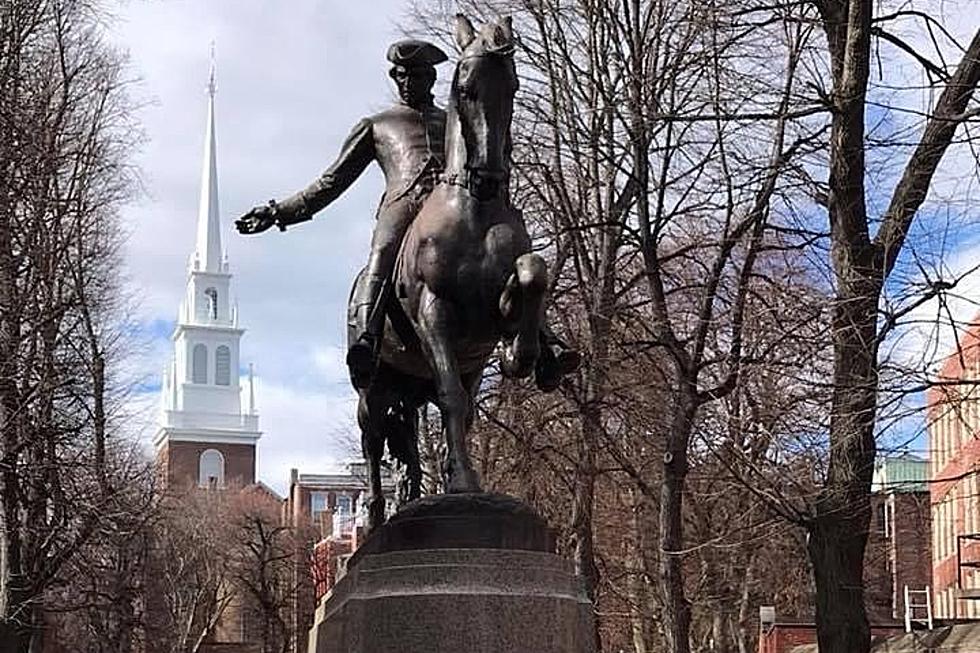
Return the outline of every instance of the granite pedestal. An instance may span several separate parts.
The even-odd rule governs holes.
[[[513,498],[496,495],[450,495],[427,498],[409,505],[369,537],[348,561],[345,574],[319,604],[309,638],[308,653],[594,653],[593,615],[580,578],[576,576],[570,563],[554,554],[554,538],[542,519]]]

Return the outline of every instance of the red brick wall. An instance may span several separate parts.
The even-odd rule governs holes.
[[[883,622],[904,618],[904,586],[920,590],[932,585],[931,532],[931,508],[929,492],[906,492],[889,494],[880,493],[872,496],[872,518],[865,558],[865,601],[871,622]],[[881,510],[891,501],[895,507],[889,517],[891,522],[887,533],[882,530]]]
[[[891,553],[894,570],[894,607],[892,616],[896,619],[904,619],[904,586],[920,590],[932,585],[931,510],[930,496],[926,491],[921,493],[904,493],[895,495],[894,530]]]
[[[796,646],[816,643],[816,633],[815,626],[808,624],[775,624],[769,629],[760,633],[758,653],[786,653],[792,648]]]
[[[817,643],[816,630],[815,624],[782,624],[778,623],[760,633],[758,649],[758,653],[787,653],[797,646]],[[904,632],[904,627],[897,624],[893,626],[871,626],[872,637],[890,637]]]
[[[250,444],[222,444],[187,442],[169,442],[160,449],[158,456],[168,486],[178,488],[198,484],[199,457],[205,450],[214,449],[222,453],[224,457],[226,487],[243,487],[255,483],[255,446]]]
[[[314,586],[314,595],[317,602],[332,588],[336,581],[339,558],[352,552],[352,539],[336,540],[331,538],[319,541],[313,548],[312,559],[312,571]]]

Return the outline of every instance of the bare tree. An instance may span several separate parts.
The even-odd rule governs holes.
[[[255,636],[262,646],[262,653],[287,653],[292,639],[289,611],[297,599],[297,589],[292,572],[296,565],[297,549],[292,528],[282,524],[279,502],[265,500],[259,491],[245,491],[237,512],[238,542],[235,549],[233,578],[242,595],[243,610],[258,626]]]
[[[157,650],[173,653],[196,653],[213,635],[226,610],[236,599],[233,560],[239,539],[235,527],[232,499],[221,490],[206,491],[190,488],[185,491],[171,493],[166,499],[160,519],[154,529],[149,573],[152,581],[147,588],[147,610],[152,614],[148,629]]]
[[[18,651],[38,650],[42,643],[45,594],[100,529],[125,506],[109,462],[122,395],[111,366],[119,344],[111,296],[116,282],[119,235],[114,211],[128,197],[133,176],[125,160],[134,143],[120,57],[102,41],[95,3],[11,0],[0,5],[0,428],[0,637]]]
[[[821,652],[859,653],[870,650],[870,634],[863,597],[863,564],[870,513],[869,495],[876,451],[875,427],[879,384],[880,304],[886,283],[897,262],[917,213],[927,196],[941,160],[954,141],[958,127],[975,114],[969,103],[980,79],[980,30],[975,34],[954,71],[933,64],[942,91],[921,126],[921,133],[881,215],[869,208],[869,189],[866,177],[869,143],[866,126],[875,34],[889,38],[884,26],[904,15],[935,23],[931,15],[915,12],[876,16],[871,0],[811,0],[826,38],[832,86],[823,93],[832,115],[826,204],[831,234],[831,258],[835,287],[833,327],[834,365],[827,481],[816,503],[814,519],[809,523],[809,549],[816,579],[818,636]]]

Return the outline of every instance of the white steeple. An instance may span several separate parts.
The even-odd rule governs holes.
[[[260,436],[250,373],[246,412],[241,399],[244,389],[240,376],[240,341],[244,331],[239,325],[231,300],[231,276],[225,255],[221,250],[215,143],[214,66],[213,46],[208,88],[208,110],[202,180],[195,249],[188,272],[185,297],[178,313],[177,324],[173,334],[174,352],[173,362],[162,388],[163,407],[160,426],[153,441],[159,449],[178,443],[253,446]]]
[[[221,246],[218,195],[216,160],[215,120],[214,113],[215,79],[215,70],[214,47],[212,43],[211,52],[211,61],[208,88],[208,109],[204,153],[202,167],[195,258],[194,262],[199,269],[210,272],[218,272],[223,270],[223,260]]]

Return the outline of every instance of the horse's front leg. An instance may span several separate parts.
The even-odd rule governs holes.
[[[447,452],[443,470],[446,490],[450,493],[476,492],[480,491],[479,481],[470,461],[466,438],[471,401],[468,393],[463,385],[456,356],[452,344],[455,315],[451,305],[424,287],[420,299],[418,322],[421,339],[430,359],[437,389],[437,401],[446,435]]]
[[[521,256],[515,261],[515,268],[502,293],[499,302],[500,311],[503,319],[503,331],[509,339],[501,362],[504,375],[513,378],[524,378],[532,372],[540,351],[539,333],[542,325],[548,280],[547,266],[539,255],[529,253]]]
[[[381,425],[384,411],[382,406],[378,405],[378,401],[373,401],[367,390],[361,390],[358,408],[358,420],[362,436],[362,452],[367,463],[369,479],[369,484],[367,500],[368,522],[367,531],[371,531],[383,524],[385,512],[385,498],[383,492],[381,480],[381,461],[384,449],[384,436]]]

